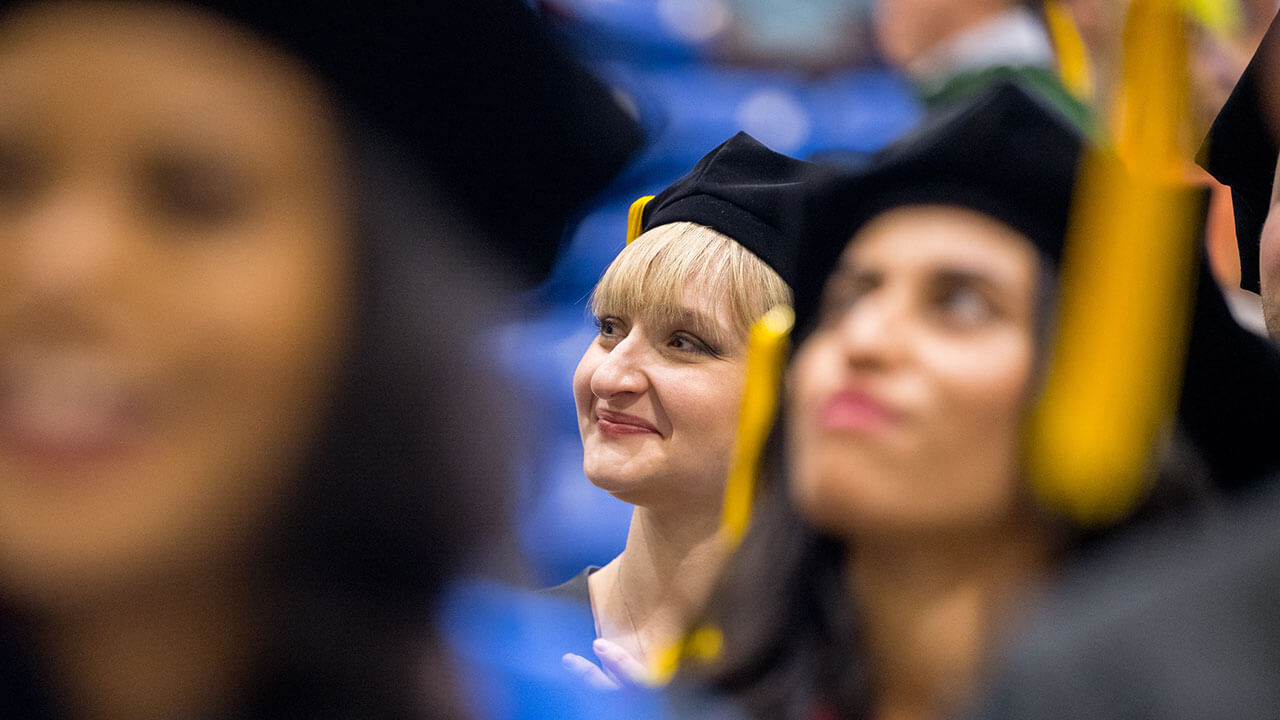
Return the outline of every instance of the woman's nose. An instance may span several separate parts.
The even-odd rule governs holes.
[[[130,238],[128,213],[116,193],[104,188],[80,185],[58,189],[7,222],[3,232],[12,233],[8,261],[13,276],[9,280],[18,288],[38,297],[63,299],[83,296],[96,297],[109,287],[113,279],[126,269],[127,259],[123,251]]]
[[[887,296],[868,297],[848,309],[840,321],[837,328],[842,346],[850,363],[857,365],[885,365],[894,361],[900,356],[910,320],[901,300]]]
[[[642,393],[648,389],[649,383],[646,367],[650,357],[642,337],[637,337],[634,331],[611,349],[592,375],[590,384],[593,394],[600,398],[610,398],[631,393],[635,394]]]

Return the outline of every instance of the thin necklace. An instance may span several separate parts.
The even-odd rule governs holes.
[[[619,568],[615,575],[615,582],[617,593],[624,607],[624,611],[632,629],[636,644],[642,656],[639,661],[647,665],[648,657],[647,652],[637,626],[635,622],[621,584],[621,573]]]

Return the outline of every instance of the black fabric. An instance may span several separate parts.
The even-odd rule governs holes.
[[[595,623],[591,608],[588,580],[590,575],[599,570],[599,566],[589,566],[569,580],[559,585],[541,589],[537,592],[543,595],[565,601],[585,611],[581,621],[571,635],[565,637],[563,652],[577,654],[594,662],[596,658],[592,645],[596,637]]]
[[[1216,180],[1230,187],[1241,268],[1241,287],[1259,293],[1259,243],[1262,226],[1268,213],[1278,152],[1275,130],[1278,118],[1267,119],[1264,103],[1274,110],[1280,108],[1275,98],[1267,100],[1268,90],[1280,81],[1280,76],[1273,79],[1280,41],[1280,22],[1272,22],[1259,47],[1216,118],[1198,153],[1197,160]]]
[[[643,230],[669,223],[685,221],[707,226],[737,241],[777,272],[789,286],[795,283],[793,260],[800,240],[793,223],[793,208],[811,173],[811,164],[773,151],[744,132],[739,132],[703,157],[690,172],[657,195],[645,208]]]
[[[544,595],[558,598],[584,605],[590,606],[590,599],[588,579],[590,575],[599,570],[599,566],[589,566],[567,581],[558,585],[540,589],[538,592]]]
[[[501,244],[513,267],[530,283],[544,278],[554,260],[566,223],[626,164],[643,143],[642,131],[609,90],[553,40],[535,13],[522,0],[470,0],[463,2],[314,3],[297,0],[186,0],[235,21],[293,53],[326,80],[345,106],[386,134],[434,184],[448,192],[466,214]],[[0,12],[27,3],[0,1]]]
[[[50,720],[56,716],[50,705],[50,699],[42,694],[48,689],[32,665],[27,650],[30,644],[18,631],[18,624],[0,606],[0,718],[22,718],[28,720]]]
[[[1275,438],[1280,425],[1280,353],[1270,341],[1241,327],[1233,318],[1205,260],[1201,259],[1178,413],[1178,421],[1208,462],[1218,486],[1230,492],[1237,492],[1267,479],[1267,474],[1280,469],[1280,445]]]
[[[950,204],[968,207],[1002,221],[1027,236],[1056,269],[1063,250],[1077,167],[1085,147],[1085,137],[1056,111],[1014,84],[993,87],[885,151],[875,163],[862,171],[832,171],[812,183],[813,193],[803,206],[807,243],[798,264],[801,281],[796,285],[797,343],[815,326],[826,281],[848,241],[869,220],[890,208],[918,204]],[[1179,422],[1204,456],[1218,484],[1229,491],[1249,486],[1263,474],[1280,466],[1280,446],[1272,437],[1280,422],[1280,356],[1274,346],[1240,327],[1232,317],[1217,286],[1201,263],[1178,413]]]
[[[1029,632],[1015,644],[970,720],[1144,720],[1185,720],[1211,718],[1280,718],[1280,520],[1280,483],[1273,482],[1264,494],[1247,498],[1223,527],[1193,535],[1182,526],[1135,538],[1123,548],[1074,571],[1048,597],[1028,623]]]

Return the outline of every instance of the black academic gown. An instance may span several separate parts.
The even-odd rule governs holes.
[[[1280,489],[1273,484],[1235,509],[1227,526],[1193,534],[1183,530],[1133,540],[1120,554],[1095,563],[1040,609],[1028,634],[1017,643],[972,718],[976,720],[1154,719],[1177,720],[1199,718],[1280,718]]]

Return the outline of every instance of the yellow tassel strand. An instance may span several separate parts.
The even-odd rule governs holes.
[[[764,447],[776,415],[778,392],[786,358],[787,341],[795,319],[793,309],[780,305],[773,308],[758,321],[751,330],[747,360],[746,384],[740,412],[734,453],[726,486],[720,535],[730,550],[739,543],[749,524],[757,483],[758,470]]]
[[[1044,9],[1047,26],[1055,51],[1059,76],[1066,89],[1083,102],[1091,102],[1094,92],[1093,73],[1089,56],[1084,43],[1069,8],[1063,0],[1045,0]]]
[[[1241,26],[1243,13],[1239,3],[1235,0],[1183,0],[1183,4],[1187,13],[1201,25],[1218,35],[1226,37],[1236,33]]]
[[[1094,150],[1083,161],[1062,268],[1059,331],[1047,384],[1032,419],[1028,440],[1028,465],[1034,488],[1045,501],[1084,525],[1098,525],[1122,517],[1144,495],[1153,448],[1169,425],[1183,365],[1194,262],[1197,193],[1177,182],[1190,158],[1186,19],[1178,0],[1136,0],[1131,4],[1124,42],[1126,67],[1117,104],[1116,158]]]
[[[726,557],[739,544],[749,524],[756,491],[759,467],[764,448],[776,416],[779,389],[786,360],[789,336],[794,323],[794,312],[789,306],[779,305],[771,309],[754,324],[749,335],[744,393],[741,405],[735,447],[725,491],[723,513],[719,534]],[[651,670],[651,678],[657,685],[665,684],[674,676],[683,658],[694,658],[704,661],[713,659],[720,653],[724,637],[718,628],[702,626],[691,629],[681,640],[657,651]]]
[[[639,198],[633,202],[629,209],[628,214],[626,241],[627,246],[636,239],[642,232],[643,218],[643,213],[646,206],[656,196],[648,195]]]

